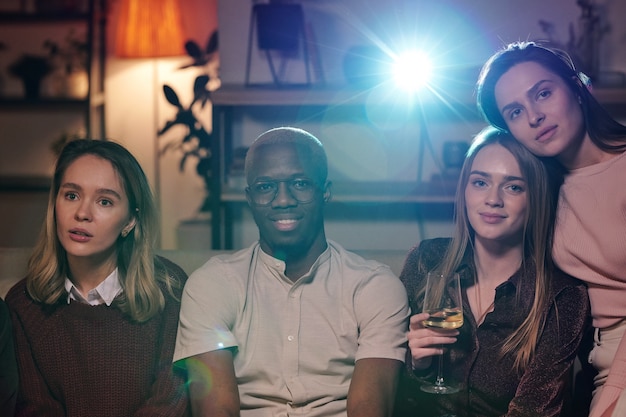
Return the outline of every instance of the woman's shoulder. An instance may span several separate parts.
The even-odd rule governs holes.
[[[409,254],[415,255],[416,254],[428,254],[435,253],[441,255],[441,251],[445,251],[448,247],[451,241],[451,238],[434,238],[422,240],[410,249]]]
[[[7,293],[4,300],[7,305],[11,308],[23,302],[27,299],[26,281],[25,277],[12,286]]]
[[[177,264],[166,258],[161,256],[155,256],[155,275],[160,278],[157,278],[159,285],[164,292],[164,294],[170,293],[175,300],[179,300],[182,295],[182,293],[184,286],[187,281],[188,277],[187,273]]]
[[[45,304],[34,300],[29,294],[27,287],[27,279],[23,278],[14,285],[8,292],[5,298],[6,304],[10,311],[19,317],[24,326],[40,329],[49,326],[48,318],[55,316],[53,313],[57,311],[59,306],[67,305],[66,299],[53,304]]]
[[[421,241],[410,249],[405,261],[401,278],[406,278],[406,276],[419,271],[424,271],[434,269],[441,261],[450,243],[451,239],[449,238],[435,238],[433,239],[426,239]]]
[[[177,281],[184,283],[188,276],[187,274],[179,265],[164,257],[157,255],[155,258],[155,268],[158,272],[166,274]]]
[[[550,320],[556,322],[558,326],[566,327],[569,332],[581,334],[586,327],[591,325],[591,308],[586,284],[556,268],[552,275],[551,286],[551,302],[548,311],[552,311],[554,314],[549,314]]]
[[[564,290],[571,289],[577,290],[586,297],[587,291],[586,284],[582,281],[568,274],[556,267],[555,266],[552,272],[551,287],[552,292],[555,297]]]

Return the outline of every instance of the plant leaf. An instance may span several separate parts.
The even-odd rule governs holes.
[[[209,76],[205,74],[201,75],[200,75],[195,79],[194,84],[194,92],[203,91],[205,91],[205,87],[209,80]]]
[[[166,132],[173,126],[178,123],[175,121],[168,121],[162,129],[157,132],[158,136],[159,136],[165,133]]]
[[[218,50],[218,32],[216,29],[211,35],[207,43],[205,50],[206,54],[211,55]]]
[[[194,58],[194,60],[198,60],[202,58],[203,54],[203,53],[198,43],[192,40],[188,40],[185,44],[184,46],[187,53],[190,57]]]
[[[177,95],[175,91],[168,85],[163,85],[163,88],[164,94],[168,102],[173,105],[182,110],[183,108]]]
[[[198,76],[195,80],[193,89],[194,93],[193,104],[198,101],[202,101],[202,107],[204,107],[204,103],[207,99],[207,96],[211,93],[205,88],[209,80],[209,76],[205,74]]]
[[[179,170],[180,172],[184,172],[184,168],[188,155],[189,154],[185,154],[181,159],[179,166]]]
[[[183,138],[182,143],[186,143],[190,141],[194,138],[194,135],[190,133]]]
[[[209,103],[209,101],[211,97],[211,92],[207,90],[206,91],[204,95],[201,100],[201,108],[202,110],[205,106],[208,101]]]

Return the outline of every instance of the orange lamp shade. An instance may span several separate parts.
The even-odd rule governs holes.
[[[116,38],[116,56],[123,58],[152,58],[183,55],[185,39],[183,33],[179,0],[121,0]]]

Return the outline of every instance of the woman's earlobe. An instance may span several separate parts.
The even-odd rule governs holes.
[[[121,236],[124,238],[135,228],[136,224],[136,218],[133,218],[122,230],[121,232]]]
[[[127,237],[130,232],[134,229],[134,225],[133,225],[130,227],[124,228],[121,233],[122,238],[123,238]]]

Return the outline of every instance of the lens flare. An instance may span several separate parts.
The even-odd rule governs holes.
[[[428,56],[423,51],[407,51],[397,56],[393,65],[393,77],[397,86],[402,89],[413,91],[417,91],[429,82],[432,71],[432,64]]]
[[[196,388],[193,392],[196,396],[200,395],[205,396],[209,394],[213,386],[213,376],[211,372],[204,364],[204,363],[194,358],[190,358],[186,360],[186,365],[187,369],[194,368],[196,376],[193,379],[190,375],[186,384],[189,388],[190,385],[194,384]]]

